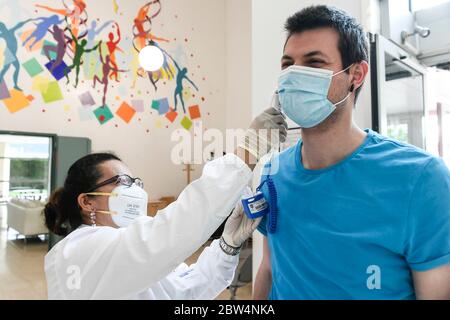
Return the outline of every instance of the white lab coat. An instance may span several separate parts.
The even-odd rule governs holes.
[[[223,254],[216,240],[203,251],[196,264],[189,267],[182,263],[197,250],[223,222],[232,210],[243,190],[251,180],[252,174],[247,165],[232,153],[205,165],[201,178],[190,184],[180,195],[177,201],[158,213],[155,218],[147,217],[138,218],[127,228],[94,227],[83,226],[71,233],[50,250],[45,259],[45,269],[49,299],[213,299],[231,283],[238,260],[237,256],[233,257]]]

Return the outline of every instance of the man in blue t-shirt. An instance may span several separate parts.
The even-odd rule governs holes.
[[[363,30],[355,20],[339,9],[325,6],[313,6],[300,11],[288,19],[286,26],[288,36],[282,60],[283,70],[279,78],[278,89],[281,107],[285,114],[302,128],[302,140],[276,158],[277,166],[266,165],[262,190],[266,198],[277,201],[277,215],[264,218],[258,229],[265,236],[263,258],[256,278],[254,298],[262,299],[450,299],[450,172],[441,160],[417,148],[382,136],[370,130],[360,130],[352,120],[352,114],[359,92],[368,73],[368,48]]]

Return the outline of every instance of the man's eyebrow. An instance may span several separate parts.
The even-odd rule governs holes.
[[[320,56],[324,58],[327,58],[327,54],[326,56],[323,52],[319,51],[313,51],[311,52],[310,52],[304,55],[304,58],[310,58],[316,56]]]
[[[287,55],[283,55],[281,60],[292,60],[290,61],[294,60],[291,56]]]
[[[312,51],[307,53],[302,57],[306,58],[310,58],[319,56],[320,57],[327,59],[328,57],[327,55],[320,51]],[[283,55],[281,60],[287,60],[292,61],[294,60],[291,56],[287,55]]]

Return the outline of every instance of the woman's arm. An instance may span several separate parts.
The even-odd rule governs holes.
[[[218,228],[229,215],[244,189],[250,181],[252,174],[248,166],[237,157],[233,155],[228,155],[208,163],[205,167],[201,178],[193,182],[182,192],[177,201],[158,213],[155,218],[143,217],[138,219],[126,228],[110,231],[109,238],[114,235],[115,239],[105,239],[107,246],[102,249],[100,244],[95,255],[91,256],[92,262],[87,264],[96,269],[91,280],[92,292],[89,296],[94,299],[115,299],[128,298],[148,288],[153,284],[166,276],[170,270],[173,270],[190,256],[209,239],[210,235]],[[98,239],[98,243],[102,243],[102,239]],[[95,237],[91,241],[96,242]]]
[[[210,300],[214,299],[231,284],[239,259],[239,251],[245,241],[250,237],[261,221],[261,219],[249,219],[245,216],[243,207],[241,202],[239,201],[230,217],[228,219],[222,235],[221,240],[215,240],[211,245],[203,251],[196,263],[188,267],[184,264],[177,268],[177,270],[161,281],[161,285],[166,289],[164,296],[168,296],[174,299],[183,299]]]
[[[166,295],[175,300],[213,300],[231,284],[239,261],[239,255],[233,256],[227,255],[220,249],[219,240],[214,240],[210,246],[204,249],[196,263],[189,266],[185,264],[180,265],[177,269],[166,277],[161,283]]]

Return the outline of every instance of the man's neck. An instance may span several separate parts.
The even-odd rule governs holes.
[[[338,163],[354,152],[364,141],[367,135],[367,134],[352,122],[350,124],[342,126],[335,126],[324,131],[315,129],[310,130],[308,129],[302,130],[302,134],[303,146],[301,151],[302,157],[302,161],[304,168],[312,170],[317,170],[329,167]]]

